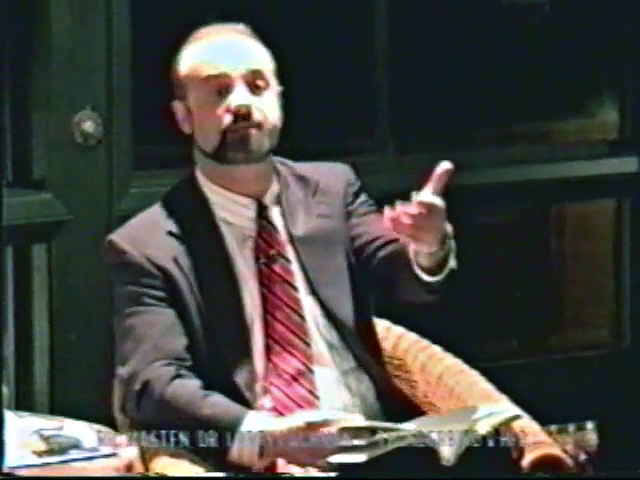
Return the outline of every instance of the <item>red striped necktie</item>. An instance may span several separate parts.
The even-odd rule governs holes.
[[[271,398],[271,412],[277,415],[286,415],[302,410],[318,408],[318,397],[312,367],[313,361],[310,337],[292,267],[282,236],[268,215],[267,207],[260,201],[258,207],[258,224],[255,248],[257,270],[262,302],[266,344],[267,365],[265,382],[266,392]]]

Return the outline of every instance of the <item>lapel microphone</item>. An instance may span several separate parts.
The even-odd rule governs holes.
[[[278,257],[277,252],[275,251],[270,251],[261,255],[257,260],[258,265],[261,266],[272,265],[276,263],[277,263]]]

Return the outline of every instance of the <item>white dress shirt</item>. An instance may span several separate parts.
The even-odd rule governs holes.
[[[313,368],[321,410],[360,414],[369,419],[382,419],[382,414],[372,382],[356,362],[325,315],[312,293],[300,266],[299,260],[288,234],[281,208],[277,201],[280,189],[276,177],[263,199],[269,215],[282,236],[289,257],[291,261],[302,305],[303,312],[308,325],[313,353]],[[254,432],[264,429],[266,424],[272,417],[264,412],[269,409],[271,400],[265,388],[266,359],[264,326],[254,250],[257,225],[257,201],[219,187],[208,180],[196,168],[196,177],[216,217],[241,288],[241,297],[250,337],[255,383],[255,404],[241,427],[241,432]],[[252,466],[258,462],[255,438],[248,441],[245,435],[238,435],[230,450],[229,460],[241,465]],[[455,256],[452,251],[452,260],[438,277],[427,276],[416,264],[414,251],[411,255],[416,272],[424,281],[437,281],[455,267]]]

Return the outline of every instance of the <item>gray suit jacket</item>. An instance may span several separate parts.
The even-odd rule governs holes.
[[[247,326],[242,309],[240,290],[220,230],[192,172],[170,190],[162,200],[136,216],[112,233],[106,240],[106,256],[114,286],[116,364],[113,405],[120,428],[235,431],[252,405],[252,385],[250,347]],[[356,360],[373,381],[384,413],[390,420],[403,420],[419,413],[418,408],[394,386],[381,363],[381,352],[372,324],[372,295],[387,295],[401,301],[430,302],[436,298],[435,285],[423,283],[414,273],[405,247],[382,227],[380,215],[349,166],[333,163],[295,163],[279,158],[274,158],[282,186],[281,203],[291,237],[310,285],[330,320]]]

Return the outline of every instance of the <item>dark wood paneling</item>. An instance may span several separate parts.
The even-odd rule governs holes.
[[[40,46],[49,54],[47,68],[38,79],[39,87],[48,90],[48,103],[39,107],[48,110],[46,129],[42,134],[47,144],[47,188],[74,218],[62,227],[51,241],[51,304],[52,392],[51,409],[52,413],[109,423],[111,419],[110,404],[110,390],[112,357],[109,285],[101,254],[109,210],[110,146],[112,135],[107,125],[105,141],[91,148],[75,144],[70,127],[71,118],[89,105],[103,117],[108,117],[111,91],[109,83],[110,61],[109,57],[110,19],[109,2],[88,2],[80,0],[49,0],[48,4],[42,7],[43,29],[50,32],[47,42]]]
[[[110,70],[109,83],[109,107],[108,124],[111,132],[109,168],[110,189],[108,193],[111,210],[108,217],[109,225],[113,226],[115,206],[120,205],[130,188],[133,158],[134,158],[131,81],[131,41],[130,0],[111,0],[110,5],[110,21],[109,66]]]
[[[20,107],[20,121],[10,121],[10,163],[14,170],[7,196],[6,216],[3,220],[3,240],[11,244],[10,293],[10,304],[5,304],[5,311],[13,327],[14,382],[13,393],[15,407],[110,422],[111,336],[107,282],[100,255],[101,247],[107,224],[109,191],[108,151],[104,143],[92,149],[74,143],[70,125],[73,115],[89,105],[104,116],[108,102],[108,13],[105,2],[89,3],[77,0],[43,0],[21,3],[16,22],[25,27],[11,45],[11,58],[20,60],[20,69],[11,72],[11,83],[22,87],[11,92],[11,105]],[[29,36],[29,42],[19,42],[23,36]]]
[[[166,171],[164,172],[152,172],[134,175],[127,194],[115,210],[115,217],[121,219],[132,215],[151,205],[160,199],[160,197],[186,172],[178,171]]]
[[[49,258],[49,244],[35,244],[14,248],[13,263],[14,268],[13,297],[15,304],[13,311],[13,316],[16,349],[13,353],[15,360],[15,407],[27,411],[46,412],[50,411],[51,395],[51,322],[50,299],[51,277]]]
[[[51,395],[51,323],[50,300],[51,276],[49,258],[50,248],[47,243],[33,243],[20,246],[7,246],[5,253],[5,269],[3,275],[6,285],[3,294],[3,316],[5,328],[4,360],[5,380],[8,395],[6,400],[8,405],[13,408],[42,412],[50,411]]]
[[[45,191],[10,188],[6,190],[6,204],[7,212],[4,224],[9,227],[16,227],[33,225],[58,223],[71,220],[73,218],[64,206],[55,197],[51,192]]]
[[[2,356],[3,360],[2,364],[3,396],[3,404],[11,408],[15,407],[16,378],[15,371],[15,353],[16,349],[15,338],[15,317],[14,310],[15,304],[14,293],[13,254],[13,248],[3,243],[2,248],[2,345]]]

